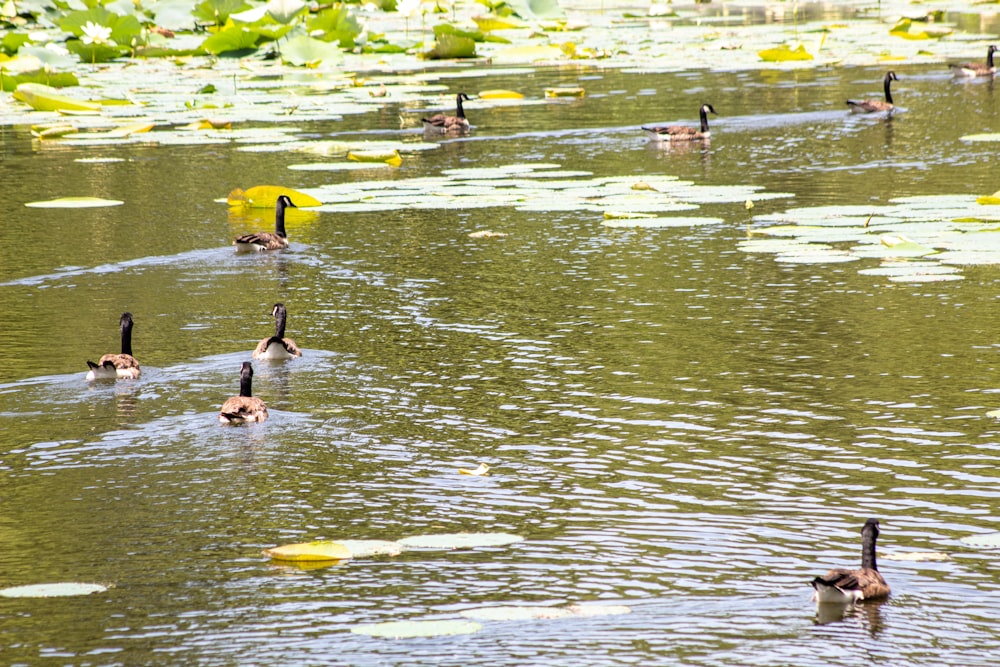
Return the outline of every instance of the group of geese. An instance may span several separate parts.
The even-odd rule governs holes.
[[[682,125],[654,126],[642,126],[642,129],[650,140],[657,142],[696,141],[709,139],[711,135],[708,122],[708,113],[717,114],[711,104],[702,104],[700,108],[700,124],[698,128]],[[892,70],[883,76],[884,99],[847,100],[846,103],[852,113],[868,114],[892,112],[895,108],[891,92],[891,81],[898,81],[898,77]],[[994,54],[998,48],[993,45],[989,45],[985,63],[972,62],[948,65],[956,77],[991,77],[995,75]]]
[[[890,595],[890,587],[878,570],[876,558],[876,541],[880,531],[878,519],[869,518],[862,528],[862,551],[861,568],[836,568],[810,581],[814,591],[813,599],[821,604],[852,605],[860,601],[884,599]],[[132,354],[131,338],[134,324],[132,314],[126,311],[120,318],[121,353],[103,355],[97,363],[88,360],[87,380],[110,379],[137,379],[141,372],[140,365]],[[239,394],[229,398],[222,404],[218,419],[223,425],[265,421],[269,415],[263,400],[252,395],[253,365],[247,360],[241,365]],[[277,197],[274,232],[256,232],[238,236],[234,242],[237,252],[260,252],[288,248],[288,241],[284,224],[285,208],[296,206],[287,195]],[[275,320],[275,334],[260,341],[252,353],[252,358],[258,360],[285,360],[301,356],[301,351],[293,340],[285,337],[287,310],[283,303],[275,303],[271,313]],[[703,104],[700,109],[700,128],[677,125],[641,127],[650,138],[657,141],[689,141],[707,139],[710,135],[707,114],[716,112],[710,104]],[[470,99],[465,93],[458,93],[456,116],[438,114],[422,120],[426,131],[444,134],[462,134],[470,129],[461,103]],[[885,99],[848,100],[847,104],[854,113],[872,113],[893,111],[890,82],[898,80],[894,72],[889,71],[884,78]],[[995,72],[993,57],[996,47],[991,45],[988,50],[986,64],[968,63],[950,66],[961,76],[992,76]]]
[[[104,354],[96,363],[88,360],[87,380],[105,380],[136,379],[140,377],[141,368],[132,351],[133,314],[125,311],[120,318],[121,353]],[[248,361],[242,363],[240,374],[240,390],[238,395],[230,397],[222,404],[218,419],[223,424],[238,424],[264,421],[268,416],[267,407],[262,400],[252,395],[253,365]],[[254,360],[279,361],[299,357],[303,354],[294,341],[286,337],[287,310],[284,304],[279,302],[272,307],[271,314],[275,320],[275,335],[260,340],[251,355]],[[276,201],[275,232],[257,232],[239,236],[233,241],[238,253],[246,252],[276,250],[289,247],[284,225],[284,210],[295,205],[287,195],[280,195]]]

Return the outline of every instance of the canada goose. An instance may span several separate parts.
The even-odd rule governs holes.
[[[241,424],[247,422],[261,422],[268,418],[267,406],[258,398],[252,397],[252,382],[253,370],[251,362],[243,362],[240,374],[240,394],[229,398],[223,403],[219,416],[219,421],[223,424]]]
[[[289,244],[284,224],[285,207],[297,208],[287,195],[280,195],[276,201],[275,224],[275,233],[260,232],[245,234],[236,238],[234,242],[237,252],[244,252],[274,250],[287,248]]]
[[[814,598],[818,603],[830,603],[849,604],[859,601],[888,597],[891,589],[877,569],[876,556],[876,540],[879,534],[879,521],[874,518],[869,518],[862,529],[862,564],[860,569],[835,568],[831,570],[823,577],[815,577],[810,584],[815,589]]]
[[[465,116],[463,105],[463,100],[470,100],[469,96],[464,93],[458,93],[456,97],[456,116],[451,116],[441,113],[434,115],[429,118],[422,118],[423,126],[425,131],[429,132],[445,134],[459,134],[468,132],[471,126]]]
[[[710,134],[707,113],[717,114],[711,104],[702,104],[700,108],[700,130],[692,127],[680,125],[662,126],[642,126],[642,129],[650,140],[662,142],[667,141],[686,141],[701,140],[710,138]]]
[[[126,312],[121,315],[120,321],[121,343],[121,354],[104,354],[96,364],[88,359],[87,364],[90,369],[86,377],[87,380],[104,379],[136,379],[140,376],[141,370],[138,362],[132,355],[131,337],[133,325],[133,320],[131,312]]]
[[[959,64],[950,64],[949,66],[955,76],[976,77],[991,76],[995,74],[996,70],[993,57],[994,53],[998,48],[994,45],[990,45],[987,51],[987,55],[985,64],[972,62]]]
[[[262,339],[258,344],[252,354],[252,358],[260,360],[283,360],[301,356],[301,352],[293,340],[284,337],[287,313],[284,303],[277,303],[273,306],[272,315],[276,321],[276,330],[274,336]]]
[[[871,99],[867,99],[858,101],[854,100],[847,100],[847,105],[849,106],[852,113],[864,113],[891,112],[895,108],[892,100],[890,88],[890,82],[898,80],[894,72],[888,71],[884,77],[884,88],[885,100]]]

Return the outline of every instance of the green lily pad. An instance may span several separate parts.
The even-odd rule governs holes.
[[[386,556],[393,557],[399,555],[403,550],[402,545],[397,542],[384,540],[340,540],[339,543],[348,549],[353,559],[360,559]]]
[[[343,61],[343,53],[339,46],[301,34],[291,38],[281,46],[281,57],[285,62],[294,66],[302,66],[315,67],[321,63],[329,65]]]
[[[118,206],[124,204],[124,201],[118,200],[112,200],[94,197],[65,197],[49,200],[24,203],[26,207],[35,208],[89,208]]]
[[[351,628],[351,633],[383,638],[394,639],[472,634],[482,629],[482,625],[473,621],[451,620],[443,620],[439,621],[397,621],[360,625]]]
[[[444,550],[467,549],[483,547],[503,546],[523,541],[525,539],[518,535],[506,533],[453,533],[445,534],[408,537],[398,541],[406,550]]]
[[[106,591],[108,587],[97,584],[67,582],[65,583],[58,583],[40,584],[19,586],[0,589],[0,596],[10,598],[23,598],[56,597],[87,595]]]
[[[59,94],[55,89],[43,84],[35,83],[23,83],[18,86],[13,95],[17,99],[40,111],[56,111],[64,109],[73,110],[98,111],[102,108],[100,103],[75,99]]]
[[[724,219],[712,217],[681,216],[664,217],[609,219],[602,222],[602,226],[613,228],[644,228],[648,229],[678,227],[691,227],[699,225],[718,224],[724,223]]]

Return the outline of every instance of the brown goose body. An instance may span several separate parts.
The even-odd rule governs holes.
[[[272,309],[272,316],[275,317],[276,325],[275,335],[261,340],[256,347],[252,354],[252,358],[260,360],[283,360],[302,356],[301,351],[294,341],[284,336],[286,325],[287,311],[283,303],[276,303]]]
[[[252,382],[253,370],[251,362],[243,362],[241,369],[240,395],[228,398],[222,405],[219,416],[220,423],[236,425],[248,422],[260,422],[267,419],[268,413],[266,405],[258,398],[252,396]]]
[[[814,599],[820,603],[852,604],[856,602],[887,597],[891,592],[889,586],[877,568],[875,545],[880,531],[878,519],[869,518],[862,529],[862,566],[858,569],[836,568],[829,571],[822,577],[815,577],[811,583],[814,590]]]
[[[899,80],[893,71],[887,72],[883,80],[885,99],[846,100],[849,107],[852,113],[867,113],[890,112],[895,109],[890,89],[891,81]]]
[[[711,104],[703,104],[699,109],[700,123],[699,128],[681,125],[657,126],[642,126],[642,129],[650,140],[659,142],[674,141],[693,141],[710,139],[710,134],[707,113],[717,114]]]
[[[434,115],[429,118],[421,118],[425,132],[444,134],[463,134],[469,132],[471,126],[465,116],[463,105],[463,100],[471,99],[464,93],[458,93],[456,97],[456,115],[453,116],[442,113]]]
[[[118,354],[104,354],[97,363],[87,360],[88,369],[86,380],[105,379],[137,379],[141,373],[141,369],[137,360],[132,356],[131,337],[133,325],[133,319],[131,313],[125,311],[120,318],[121,346],[122,352]]]
[[[275,232],[258,232],[241,235],[234,240],[237,252],[253,252],[284,249],[289,245],[284,223],[285,207],[296,207],[287,195],[280,195],[276,201],[275,224]]]
[[[994,53],[998,48],[994,45],[989,45],[987,53],[987,57],[985,63],[979,63],[971,62],[959,64],[950,64],[949,66],[955,76],[972,77],[980,77],[993,76],[996,72],[996,68],[994,64]]]

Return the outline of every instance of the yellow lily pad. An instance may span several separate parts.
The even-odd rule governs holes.
[[[585,94],[585,90],[581,87],[554,87],[545,89],[545,97],[583,97]]]
[[[1000,190],[992,195],[986,195],[977,197],[976,202],[981,205],[1000,205]]]
[[[385,163],[394,166],[399,166],[402,162],[402,158],[397,150],[387,151],[380,151],[375,150],[371,151],[348,151],[347,156],[348,160],[362,162],[370,162]]]
[[[491,89],[478,92],[478,97],[481,99],[524,99],[524,95],[516,91],[500,89]]]
[[[65,124],[60,125],[42,126],[32,126],[31,131],[32,136],[41,139],[47,139],[56,138],[70,134],[78,133],[77,128],[71,125]]]
[[[526,25],[512,16],[502,17],[492,14],[488,15],[478,16],[471,17],[476,24],[480,31],[485,33],[497,30],[520,28]]]
[[[474,469],[461,468],[457,469],[460,474],[474,476],[483,476],[487,475],[490,468],[486,463],[480,463],[478,467]]]
[[[811,60],[815,57],[805,49],[804,45],[800,44],[794,49],[791,49],[786,43],[774,48],[762,50],[758,52],[758,56],[763,60],[767,62],[775,62],[794,61]]]
[[[241,206],[249,208],[273,208],[278,197],[282,195],[288,196],[296,207],[302,208],[319,206],[323,203],[311,196],[283,186],[261,185],[244,190],[237,188],[230,192],[227,198],[227,203],[231,206]]]
[[[15,98],[27,104],[36,110],[45,111],[73,110],[78,111],[99,111],[101,107],[100,103],[75,99],[58,93],[56,89],[43,84],[31,83],[23,83],[16,88],[13,94]]]
[[[264,550],[263,554],[275,560],[298,562],[298,561],[320,561],[343,560],[352,558],[352,552],[347,546],[335,541],[314,541],[314,542],[290,544]]]

